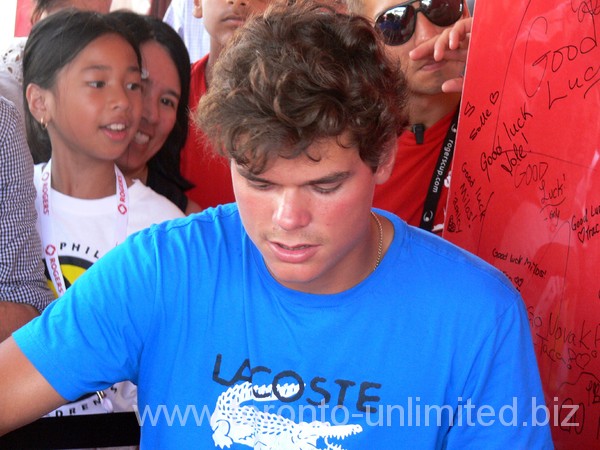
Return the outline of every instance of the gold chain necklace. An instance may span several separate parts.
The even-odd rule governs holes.
[[[376,222],[378,228],[379,236],[378,244],[377,257],[373,270],[374,271],[376,270],[380,263],[382,258],[383,248],[383,227],[381,222],[378,216],[372,211],[371,212],[371,213]]]

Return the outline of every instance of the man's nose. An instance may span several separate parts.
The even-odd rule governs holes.
[[[276,225],[285,230],[289,231],[307,226],[311,219],[311,215],[308,206],[308,200],[303,198],[302,193],[297,189],[291,189],[283,191],[277,200],[277,204],[274,211],[273,220]]]

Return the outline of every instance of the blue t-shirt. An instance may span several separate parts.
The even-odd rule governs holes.
[[[234,204],[156,226],[135,235],[100,260],[41,317],[13,335],[23,352],[61,395],[69,400],[128,378],[138,385],[139,417],[142,427],[142,447],[166,449],[197,448],[361,449],[420,448],[552,448],[549,427],[545,424],[544,401],[523,301],[504,276],[486,263],[435,236],[407,225],[395,216],[382,212],[394,225],[395,237],[378,269],[350,290],[331,295],[306,294],[282,286],[271,277],[259,252],[245,232]]]

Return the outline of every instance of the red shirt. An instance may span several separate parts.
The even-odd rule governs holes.
[[[429,128],[425,129],[423,143],[417,144],[415,134],[411,131],[406,130],[399,137],[395,165],[389,180],[385,183],[376,187],[374,199],[374,206],[394,213],[412,225],[419,226],[430,182],[455,111],[453,111]],[[435,216],[433,231],[440,235],[443,227],[451,172],[449,170],[442,189]]]
[[[204,135],[193,123],[192,117],[196,110],[200,99],[207,89],[205,72],[208,59],[208,55],[191,65],[191,80],[189,101],[190,109],[189,129],[187,141],[181,153],[181,171],[183,176],[196,186],[187,191],[186,195],[204,209],[215,205],[233,202],[234,198],[229,161],[212,150],[211,146],[204,141]]]

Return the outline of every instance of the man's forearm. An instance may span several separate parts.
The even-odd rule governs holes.
[[[7,338],[14,331],[40,314],[38,312],[33,306],[26,304],[9,302],[5,301],[0,301],[0,342]]]

